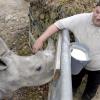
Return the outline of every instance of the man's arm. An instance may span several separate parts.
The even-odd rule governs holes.
[[[33,52],[35,53],[36,52],[41,48],[42,48],[44,42],[53,34],[59,31],[60,30],[67,29],[72,31],[73,33],[73,29],[75,29],[78,24],[77,24],[82,15],[83,14],[80,14],[76,15],[69,17],[61,19],[57,21],[53,24],[49,26],[45,32],[37,39],[33,46]]]
[[[49,26],[45,32],[43,32],[43,33],[35,42],[32,48],[33,48],[33,53],[37,52],[38,50],[42,48],[44,42],[53,34],[59,31],[59,30],[56,25],[53,24]]]
[[[45,41],[53,34],[59,31],[59,30],[56,25],[52,24],[53,25],[50,25],[47,29],[38,39],[44,42]]]

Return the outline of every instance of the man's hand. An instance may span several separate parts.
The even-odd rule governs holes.
[[[33,53],[35,53],[40,49],[43,47],[43,41],[41,39],[37,39],[33,45],[32,48]]]
[[[44,42],[53,34],[59,31],[59,30],[56,25],[53,24],[49,26],[46,30],[36,41],[32,47],[33,51],[33,53],[35,53],[40,49],[42,48]]]

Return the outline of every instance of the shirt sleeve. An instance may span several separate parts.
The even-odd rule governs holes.
[[[63,29],[67,29],[73,32],[74,29],[77,28],[79,21],[81,18],[81,14],[78,14],[73,16],[65,18],[59,20],[54,23],[57,27],[58,29],[62,30]]]

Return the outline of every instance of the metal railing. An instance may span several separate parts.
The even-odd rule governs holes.
[[[57,60],[55,64],[55,73],[53,81],[50,84],[49,89],[48,100],[73,100],[72,92],[72,88],[71,73],[71,59],[69,46],[70,46],[69,34],[68,30],[63,30],[61,35],[60,33],[59,36],[57,49],[56,60]]]

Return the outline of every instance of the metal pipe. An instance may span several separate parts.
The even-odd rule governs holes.
[[[61,53],[60,57],[61,56],[60,60],[61,64],[60,62],[61,69],[60,76],[58,79],[59,80],[54,80],[50,83],[49,90],[48,100],[73,100],[72,93],[72,89],[71,74],[71,59],[69,47],[70,43],[69,33],[68,30],[63,30],[61,35],[60,35],[62,39],[61,44]]]
[[[61,100],[72,100],[73,99],[72,96],[72,89],[71,74],[71,59],[69,45],[70,47],[70,41],[69,34],[68,30],[63,30],[62,35],[62,43],[61,58]]]

